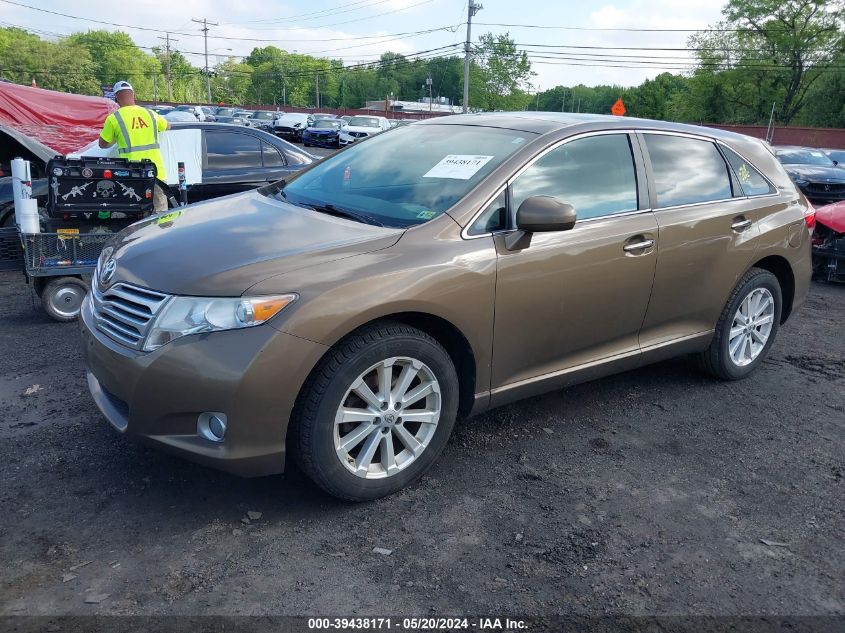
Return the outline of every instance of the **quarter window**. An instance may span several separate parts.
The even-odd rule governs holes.
[[[506,229],[507,223],[507,202],[506,191],[503,190],[484,210],[473,223],[467,231],[468,235],[481,235]]]
[[[264,167],[273,167],[282,166],[285,164],[284,159],[279,151],[275,147],[263,142],[261,143],[263,158],[263,163]]]
[[[657,200],[656,208],[660,208],[729,199],[732,197],[731,181],[726,163],[713,142],[677,136],[652,134],[646,134],[645,139],[653,170]]]
[[[741,157],[730,149],[723,147],[723,151],[740,184],[742,192],[745,196],[752,196],[765,195],[776,192],[770,184],[757,170]]]
[[[551,196],[574,207],[580,220],[637,210],[637,184],[631,147],[627,135],[611,134],[584,138],[566,143],[549,152],[533,164],[514,181],[512,191],[512,208],[515,212],[526,198],[533,196]]]
[[[262,167],[261,144],[258,138],[249,134],[214,131],[206,131],[206,142],[209,170],[224,170]]]

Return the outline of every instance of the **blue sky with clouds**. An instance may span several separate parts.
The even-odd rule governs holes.
[[[216,56],[247,55],[254,46],[273,44],[286,50],[341,58],[348,64],[371,61],[386,49],[407,54],[456,45],[427,54],[433,55],[451,51],[462,55],[461,42],[465,39],[466,0],[181,0],[172,3],[159,0],[133,0],[129,2],[98,0],[16,0],[23,4],[66,14],[151,29],[147,30],[124,28],[140,45],[153,46],[162,43],[156,38],[171,30],[178,49],[186,52],[193,63],[202,65],[203,41],[192,18],[206,18],[220,24],[210,30],[209,49]],[[688,59],[686,51],[611,51],[587,48],[556,49],[547,47],[615,47],[684,48],[689,32],[637,32],[496,26],[492,24],[514,24],[553,27],[661,29],[701,29],[720,20],[723,3],[717,0],[595,0],[591,3],[566,0],[481,0],[484,7],[474,19],[473,40],[482,32],[509,32],[516,42],[533,51],[534,89],[545,89],[558,85],[613,83],[632,86]],[[58,35],[81,30],[115,27],[54,15],[0,2],[0,22]],[[654,59],[626,62],[622,55],[651,55]],[[433,32],[412,35],[425,29]]]

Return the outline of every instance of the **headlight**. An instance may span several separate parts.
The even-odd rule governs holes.
[[[295,122],[294,127],[297,128],[301,127],[302,124],[300,123],[296,123]]]
[[[253,327],[266,322],[295,300],[298,296],[294,294],[246,298],[223,298],[175,297],[169,301],[157,317],[147,337],[144,347],[144,351],[151,351],[183,336],[191,334]]]

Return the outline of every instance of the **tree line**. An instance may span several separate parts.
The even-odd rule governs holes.
[[[722,21],[690,37],[687,45],[695,60],[688,66],[665,72],[636,86],[558,86],[538,93],[530,91],[534,73],[530,57],[508,34],[482,34],[473,46],[470,82],[470,106],[478,110],[540,110],[609,113],[613,102],[622,97],[630,116],[688,122],[766,124],[771,116],[779,124],[845,127],[845,51],[843,0],[728,0]],[[346,65],[341,60],[288,52],[276,46],[257,47],[245,58],[219,56],[208,77],[214,103],[341,108],[361,108],[368,101],[390,98],[416,101],[430,94],[460,106],[463,89],[463,58],[448,46],[409,56],[386,51],[376,62]],[[183,53],[162,46],[144,50],[124,32],[97,30],[47,40],[20,28],[0,28],[0,78],[26,84],[34,79],[39,87],[83,94],[99,94],[101,86],[128,78],[141,101],[206,102],[206,77],[203,69],[191,63]],[[645,61],[629,61],[629,67],[644,67]]]

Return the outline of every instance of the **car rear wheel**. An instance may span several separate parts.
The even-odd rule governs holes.
[[[329,494],[352,501],[365,501],[388,495],[414,482],[429,469],[442,451],[454,426],[458,403],[458,380],[454,366],[447,352],[436,340],[419,330],[399,323],[385,322],[367,327],[350,336],[329,352],[309,379],[300,396],[294,413],[292,444],[297,461],[304,472]]]
[[[782,295],[778,280],[771,272],[753,267],[741,278],[730,297],[717,323],[714,337],[708,349],[700,354],[699,363],[705,371],[724,380],[738,380],[751,374],[764,360],[775,339],[779,327],[782,308]]]

